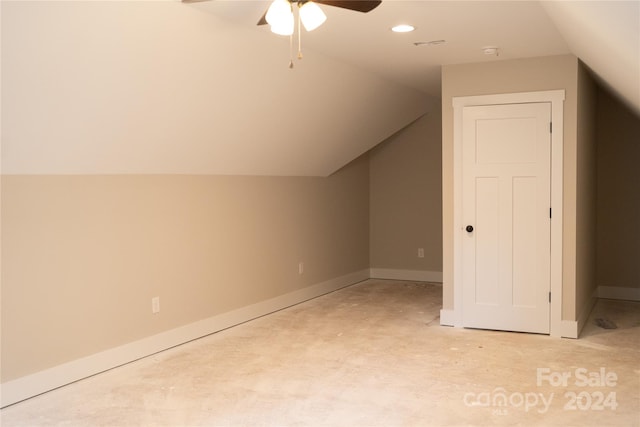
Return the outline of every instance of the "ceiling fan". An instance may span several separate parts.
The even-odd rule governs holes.
[[[383,0],[273,0],[270,6],[257,23],[258,26],[269,24],[272,32],[277,34],[291,37],[291,49],[293,52],[293,35],[296,28],[296,24],[294,16],[294,10],[297,9],[298,60],[302,58],[301,47],[301,23],[307,31],[311,31],[317,28],[325,22],[326,16],[318,4],[336,7],[365,13],[369,12],[379,6]],[[182,0],[183,2],[188,3],[207,0]],[[293,62],[291,59],[289,68],[293,68]]]
[[[321,10],[314,4],[322,4],[360,12],[366,13],[374,9],[381,4],[382,0],[301,0],[284,0],[284,4],[282,1],[275,0],[257,23],[257,25],[263,25],[268,24],[267,16],[271,7],[278,7],[279,4],[283,4],[285,7],[288,2],[292,7],[295,3],[302,10],[313,9],[315,14],[318,9],[322,14]],[[304,14],[302,18],[304,21]]]
[[[365,13],[371,11],[381,4],[381,0],[273,0],[270,6],[257,23],[258,26],[269,24],[272,32],[281,35],[290,36],[291,56],[293,56],[293,34],[296,27],[294,15],[294,4],[298,8],[297,16],[298,59],[302,59],[301,46],[301,25],[309,32],[317,28],[325,22],[326,16],[318,4],[337,7]],[[289,64],[289,68],[293,68],[293,60],[291,59]]]

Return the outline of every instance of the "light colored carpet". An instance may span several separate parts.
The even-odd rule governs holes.
[[[580,340],[558,339],[537,335],[461,329],[438,326],[442,287],[434,284],[370,280],[93,377],[1,410],[2,426],[412,426],[443,425],[614,425],[627,426],[640,425],[640,303],[600,300]],[[582,372],[594,381],[602,372],[616,375],[615,385],[581,385]],[[570,375],[566,385],[553,385],[543,378],[538,385],[538,369],[549,378],[558,378],[563,372]],[[616,330],[597,327],[595,318],[605,318],[617,325]]]

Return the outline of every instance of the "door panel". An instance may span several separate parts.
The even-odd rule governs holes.
[[[499,190],[498,186],[499,182],[496,177],[481,177],[476,180],[476,194],[481,195],[476,200],[476,211],[475,232],[478,237],[476,247],[476,280],[475,299],[476,303],[487,305],[499,305],[498,295],[499,271],[499,246],[498,242],[499,230],[498,220],[499,216]]]
[[[536,272],[537,267],[535,250],[537,246],[536,235],[532,232],[536,225],[536,197],[536,177],[514,177],[513,182],[513,234],[512,238],[513,246],[513,306],[535,308]]]
[[[549,103],[519,104],[464,107],[463,112],[463,217],[465,224],[473,226],[473,231],[464,233],[462,248],[463,280],[463,326],[470,327],[542,333],[549,333],[549,309],[548,294],[550,287],[550,133],[549,128],[551,107]]]
[[[477,122],[477,138],[476,142],[477,150],[477,164],[483,164],[528,163],[535,162],[536,158],[536,149],[535,130],[536,122],[535,118],[515,118],[511,119],[502,119],[482,120]],[[518,138],[512,138],[513,135],[518,135]]]

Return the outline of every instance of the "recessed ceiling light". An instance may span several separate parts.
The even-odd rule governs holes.
[[[411,25],[405,24],[401,24],[393,27],[391,29],[393,32],[402,33],[410,32],[415,30],[415,27]]]

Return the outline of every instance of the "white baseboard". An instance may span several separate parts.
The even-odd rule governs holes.
[[[454,310],[446,309],[441,309],[440,312],[440,325],[443,326],[456,326],[456,321],[455,312]]]
[[[560,337],[565,338],[574,338],[574,339],[578,338],[578,334],[579,330],[577,321],[561,320],[561,326]]]
[[[576,321],[561,320],[561,337],[578,339],[580,333],[587,322],[590,314],[597,301],[598,296],[599,294],[598,289],[595,289],[592,294],[587,303],[579,314]]]
[[[623,300],[636,301],[640,301],[640,288],[614,287],[616,286],[599,286],[597,290],[598,294],[598,298],[612,299]]]
[[[404,270],[394,269],[370,268],[370,278],[383,279],[400,280],[419,281],[441,283],[443,282],[443,273],[441,272],[426,271],[420,270]]]
[[[3,383],[0,387],[0,407],[4,407],[96,374],[204,336],[208,335],[239,324],[365,280],[369,278],[369,270],[366,269],[320,283],[264,301],[177,328],[76,360],[42,371]]]

